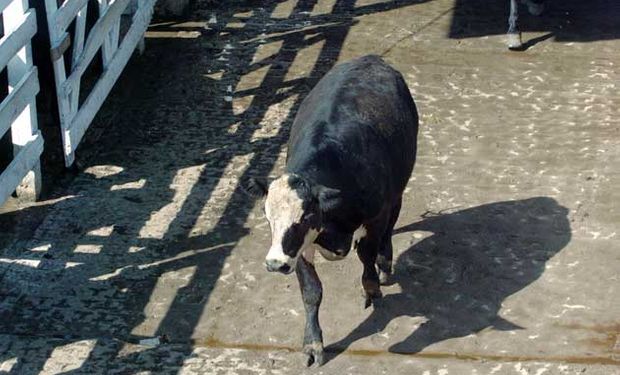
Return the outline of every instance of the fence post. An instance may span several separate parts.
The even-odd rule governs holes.
[[[36,102],[34,96],[30,102],[18,116],[11,126],[12,140],[14,152],[14,157],[35,137],[38,132],[36,112]],[[13,91],[22,78],[26,75],[32,66],[32,57],[31,44],[27,43],[9,62],[7,66],[8,76],[9,93]],[[41,174],[40,161],[37,161],[29,172],[25,176],[16,190],[18,196],[20,200],[33,201],[37,199],[41,190]],[[2,13],[5,31],[17,28],[28,8],[28,0],[14,0]]]

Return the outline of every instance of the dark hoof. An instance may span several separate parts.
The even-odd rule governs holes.
[[[371,303],[373,307],[374,310],[381,309],[383,306],[383,298],[381,297],[377,297],[379,298],[373,298],[371,301]]]
[[[372,299],[368,296],[366,296],[365,300],[364,309],[366,309],[372,305]]]
[[[371,304],[374,308],[378,308],[381,306],[382,298],[382,293],[379,291],[371,294],[367,292],[366,291],[365,301],[365,305],[364,307],[365,309],[371,306]]]
[[[322,343],[315,342],[315,343],[305,345],[303,349],[303,353],[306,359],[305,363],[308,368],[314,365],[318,366],[322,366],[325,362],[325,356],[323,347]]]

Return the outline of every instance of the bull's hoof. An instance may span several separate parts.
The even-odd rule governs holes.
[[[391,272],[387,272],[380,270],[379,271],[379,279],[380,285],[386,285],[390,284],[390,282]]]
[[[392,273],[392,261],[386,259],[383,255],[378,255],[376,263],[379,280],[379,285],[388,285],[390,277]]]
[[[507,43],[508,47],[510,50],[519,51],[523,49],[523,44],[521,38],[521,34],[519,33],[510,33],[508,34],[507,35]]]
[[[372,291],[374,292],[370,293],[366,290],[365,297],[365,303],[364,307],[365,309],[371,306],[371,304],[374,308],[378,308],[381,306],[382,298],[382,294],[380,290],[376,291]]]
[[[314,365],[318,366],[322,366],[325,362],[325,356],[323,346],[323,344],[319,342],[315,342],[310,344],[306,344],[303,349],[303,353],[305,357],[305,363],[308,368]]]

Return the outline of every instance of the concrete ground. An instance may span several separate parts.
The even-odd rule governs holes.
[[[19,374],[52,373],[185,374],[517,374],[620,374],[620,252],[620,186],[619,4],[612,0],[550,2],[547,14],[538,19],[523,13],[522,26],[529,50],[509,53],[503,43],[508,1],[456,0],[410,1],[288,0],[244,8],[231,6],[216,9],[200,0],[186,20],[154,23],[148,34],[146,55],[133,60],[121,80],[133,88],[130,94],[117,89],[96,121],[109,120],[103,132],[89,131],[90,147],[80,151],[82,172],[41,203],[14,209],[4,207],[0,220],[5,226],[0,266],[0,372]],[[341,262],[320,261],[317,267],[325,288],[321,319],[330,361],[320,369],[303,369],[300,351],[304,314],[295,278],[266,273],[263,263],[270,237],[260,204],[243,193],[238,183],[252,176],[278,175],[282,171],[287,133],[301,100],[321,76],[336,63],[367,53],[380,54],[404,74],[420,112],[419,156],[393,240],[396,254],[394,282],[384,289],[383,307],[364,310],[360,287],[361,264],[353,255]]]

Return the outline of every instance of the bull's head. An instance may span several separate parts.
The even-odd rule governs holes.
[[[313,243],[321,231],[322,219],[324,213],[335,208],[340,203],[340,191],[320,185],[314,184],[295,174],[284,174],[269,184],[256,180],[251,180],[249,190],[254,195],[265,196],[265,213],[271,229],[272,241],[265,263],[267,270],[271,272],[276,271],[286,274],[291,273],[295,268],[297,260],[306,248]]]

